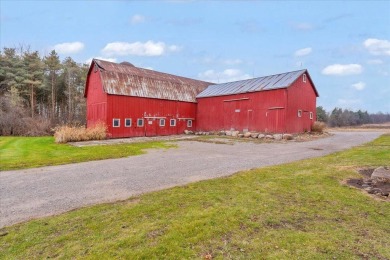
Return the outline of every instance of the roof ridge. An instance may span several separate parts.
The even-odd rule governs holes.
[[[93,59],[97,61],[107,62],[113,64],[113,65],[122,67],[128,69],[133,70],[135,69],[141,71],[139,72],[146,71],[155,74],[165,75],[169,77],[173,77],[179,79],[177,78],[198,82],[209,83],[207,84],[213,85],[214,83],[197,79],[193,79],[193,78],[181,76],[165,72],[158,71],[145,68],[138,67],[134,65],[133,67],[129,67],[128,65],[123,64],[104,60],[98,59]],[[124,74],[129,74],[129,73],[113,70],[115,69],[107,69],[103,67],[104,70],[107,71]],[[154,79],[162,80],[157,77],[153,77],[153,75],[147,75],[146,77]],[[169,81],[169,79],[165,79],[163,80]],[[146,75],[142,76],[145,77],[145,76]]]
[[[247,79],[231,81],[223,83],[213,83],[213,85],[219,85],[232,83],[248,81],[252,80],[256,80],[257,79],[269,77],[282,75],[285,74],[293,73],[297,72],[302,71],[302,73],[305,71],[307,71],[307,69],[303,69],[301,70],[289,71],[289,72],[274,74],[263,76],[251,78]]]

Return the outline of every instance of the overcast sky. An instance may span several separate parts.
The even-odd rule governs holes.
[[[117,62],[128,61],[137,66],[183,76],[215,82],[225,82],[275,74],[307,68],[320,95],[317,104],[328,110],[336,107],[367,110],[371,112],[390,112],[390,1],[178,1],[13,1],[1,0],[0,47],[16,47],[22,44],[39,51],[44,55],[54,48],[62,59],[69,56],[80,62],[89,62],[93,57]]]

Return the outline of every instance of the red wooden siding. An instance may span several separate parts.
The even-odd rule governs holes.
[[[286,125],[286,132],[296,133],[299,132],[310,131],[312,125],[315,121],[316,117],[316,94],[314,90],[310,78],[306,73],[306,82],[303,82],[303,75],[300,76],[287,90],[288,95]],[[298,110],[302,110],[302,117],[298,117]],[[310,119],[310,112],[314,113],[313,114],[313,119]]]
[[[234,130],[245,131],[255,131],[271,133],[295,133],[309,131],[316,117],[316,92],[315,92],[308,74],[306,74],[307,80],[303,82],[303,74],[287,88],[253,92],[221,96],[198,98],[197,121],[197,130],[202,131]],[[302,117],[298,117],[298,110],[302,110]],[[310,112],[312,112],[313,119],[310,119]]]
[[[230,130],[232,129],[241,131],[245,130],[267,132],[285,132],[285,114],[287,97],[285,89],[277,89],[277,90],[257,92],[212,97],[202,98],[198,98],[197,121],[197,129],[203,131]]]
[[[155,99],[113,95],[108,95],[108,105],[107,109],[108,113],[107,120],[108,131],[113,138],[137,136],[148,136],[182,134],[185,129],[194,130],[196,126],[195,122],[196,108],[196,103],[192,103],[177,101]],[[112,119],[120,119],[120,127],[114,127]],[[125,127],[125,118],[131,119],[132,123],[130,127]],[[137,126],[137,119],[143,119],[145,124],[141,127]],[[170,123],[171,118],[176,120],[176,125],[171,127]],[[160,119],[165,119],[165,126],[160,126]],[[187,127],[188,120],[192,120],[192,127]]]
[[[98,122],[102,122],[106,123],[107,117],[107,94],[103,90],[99,72],[90,71],[86,85],[88,99],[87,97],[87,127],[92,126]]]

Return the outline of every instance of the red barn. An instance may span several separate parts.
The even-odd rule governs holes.
[[[196,95],[203,91],[210,83],[172,75],[136,67],[126,62],[120,64],[94,59],[88,72],[84,97],[87,97],[87,127],[103,121],[108,127],[109,136],[115,138],[123,137],[164,135],[181,134],[186,129],[195,131],[196,125]]]
[[[91,126],[99,122],[105,123],[108,127],[108,135],[113,138],[124,137],[180,134],[186,130],[210,131],[227,130],[254,131],[274,133],[297,133],[311,130],[312,125],[316,117],[316,100],[318,93],[307,70],[302,70],[258,78],[220,84],[214,84],[136,67],[126,62],[120,64],[94,59],[91,64],[87,77],[85,92],[87,100],[87,126]]]
[[[263,77],[215,85],[211,85],[197,96],[198,105],[197,114],[197,129],[201,131],[231,130],[248,131],[254,131],[274,133],[297,133],[311,130],[311,127],[316,118],[316,99],[319,95],[307,70],[300,70],[291,72]]]

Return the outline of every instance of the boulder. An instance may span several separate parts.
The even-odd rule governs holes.
[[[273,137],[275,140],[282,140],[283,135],[281,134],[274,134]]]
[[[190,135],[194,134],[194,132],[190,130],[184,130],[184,132],[186,135]]]
[[[233,137],[237,137],[239,133],[239,131],[232,131],[232,135]]]
[[[265,135],[264,134],[260,134],[256,137],[259,139],[265,138]]]
[[[294,139],[293,135],[289,134],[283,134],[283,139],[288,140],[293,140]]]
[[[221,131],[217,133],[219,134],[218,135],[222,136],[227,134],[226,133],[225,131]]]
[[[232,136],[232,131],[227,131],[225,132],[226,136]]]
[[[273,135],[265,135],[265,139],[273,139],[274,138]]]
[[[257,138],[259,134],[260,133],[256,133],[252,132],[251,135],[252,138]]]
[[[244,133],[244,137],[248,138],[252,136],[250,135],[253,133],[249,132],[245,132],[247,133]]]
[[[387,167],[377,167],[373,172],[371,176],[371,179],[382,179],[390,181],[390,169]]]
[[[239,134],[237,135],[239,138],[243,138],[244,136],[244,134]]]

